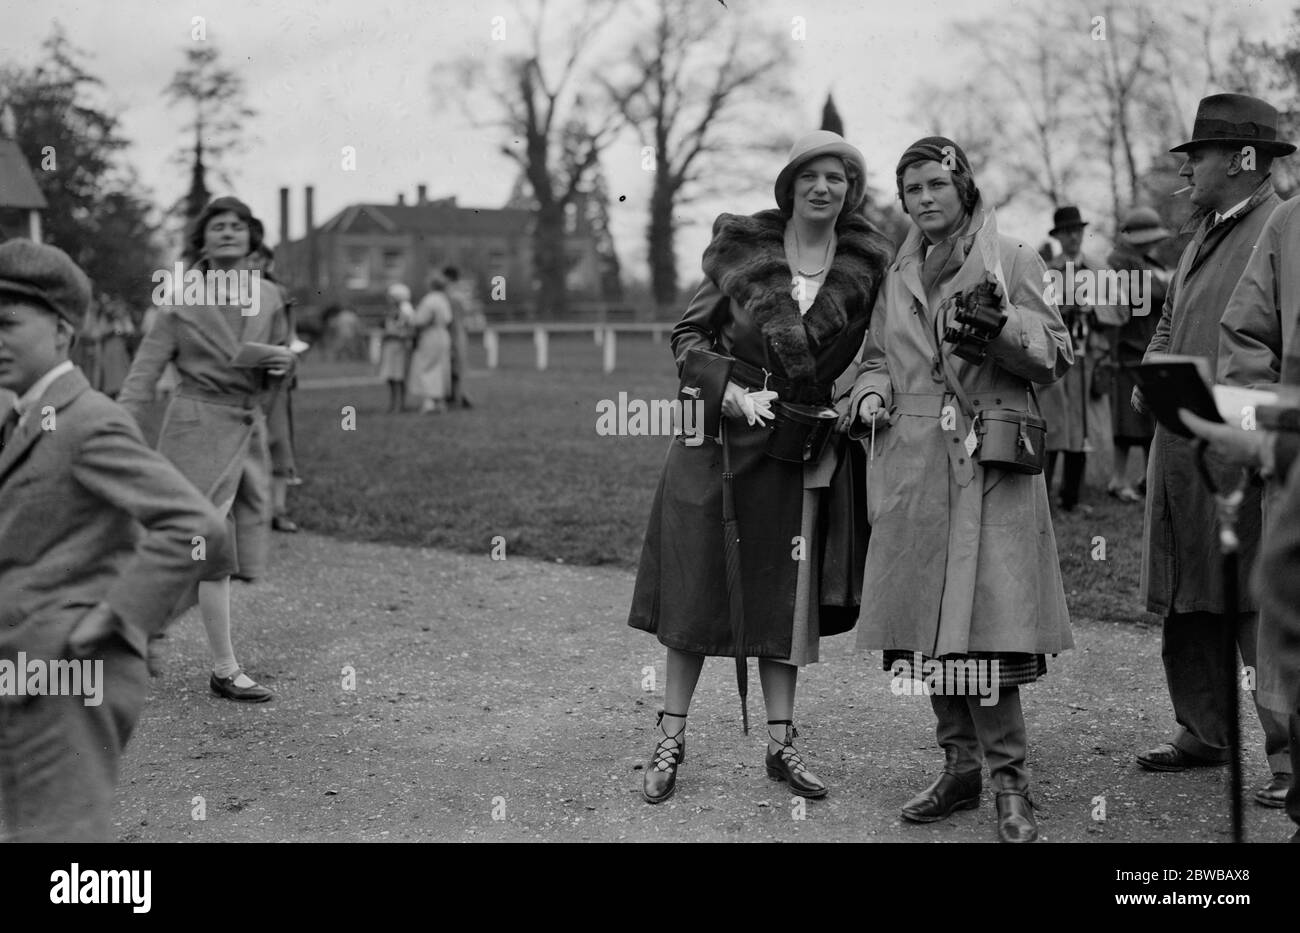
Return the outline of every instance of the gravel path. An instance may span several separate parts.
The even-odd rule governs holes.
[[[279,537],[272,580],[235,590],[236,646],[243,665],[278,694],[272,704],[245,706],[214,698],[207,690],[207,650],[197,614],[181,619],[164,642],[164,665],[123,764],[116,828],[125,841],[817,840],[822,841],[992,841],[994,804],[987,788],[981,808],[926,827],[900,822],[898,806],[933,778],[940,764],[927,698],[893,696],[876,655],[854,652],[851,634],[823,642],[823,660],[801,677],[797,713],[806,761],[832,786],[829,798],[807,802],[802,819],[788,789],[765,778],[761,732],[742,736],[731,661],[709,660],[692,709],[687,758],[674,799],[652,808],[639,799],[640,769],[653,748],[653,720],[662,698],[663,652],[655,639],[625,626],[633,579],[625,570],[355,543],[303,534]],[[1075,620],[1076,650],[1050,662],[1047,680],[1025,691],[1041,835],[1045,841],[1225,841],[1227,769],[1157,775],[1137,769],[1132,754],[1165,738],[1171,726],[1155,628]],[[1251,841],[1284,841],[1293,829],[1283,813],[1247,804],[1247,833]],[[1247,787],[1267,777],[1258,722],[1243,704]],[[750,714],[763,720],[755,674]],[[653,668],[659,683],[645,690],[646,668]],[[1092,818],[1103,796],[1106,820]]]

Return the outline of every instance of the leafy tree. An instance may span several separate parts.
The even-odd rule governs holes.
[[[124,301],[139,313],[148,305],[153,288],[152,273],[162,263],[157,216],[150,198],[123,157],[130,144],[120,133],[119,118],[96,101],[96,93],[102,82],[87,71],[83,63],[87,54],[71,45],[63,29],[57,24],[42,45],[43,56],[35,67],[27,70],[10,67],[0,70],[0,85],[14,117],[16,140],[49,204],[42,221],[42,239],[66,251],[92,279],[96,291]]]

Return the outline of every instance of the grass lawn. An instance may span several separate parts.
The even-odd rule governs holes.
[[[386,386],[299,391],[294,397],[299,468],[307,483],[291,491],[292,514],[308,530],[359,540],[442,547],[488,555],[495,535],[505,538],[507,553],[564,562],[635,567],[653,493],[669,441],[662,437],[603,437],[596,434],[597,402],[627,392],[630,397],[672,399],[677,380],[666,340],[656,343],[647,336],[619,335],[618,372],[601,373],[601,351],[589,335],[552,336],[548,372],[534,371],[531,336],[517,335],[501,340],[500,368],[467,380],[475,408],[434,416],[385,414]],[[1103,621],[1149,621],[1137,599],[1143,511],[1091,490],[1084,494],[1092,514],[1058,515],[1055,528],[1072,613]],[[308,364],[304,376],[355,375],[360,369]],[[342,429],[345,405],[356,408],[356,430]],[[470,365],[483,366],[481,347],[474,345]]]

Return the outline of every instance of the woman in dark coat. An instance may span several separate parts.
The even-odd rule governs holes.
[[[672,348],[680,371],[691,348],[712,349],[735,359],[721,406],[738,519],[743,627],[739,646],[732,627],[722,524],[722,448],[711,439],[692,447],[681,437],[672,442],[654,501],[639,566],[629,625],[655,634],[667,648],[665,707],[658,718],[660,737],[644,775],[643,798],[654,804],[674,793],[678,765],[684,760],[686,715],[705,656],[757,657],[768,718],[767,772],[807,798],[825,796],[827,786],[804,765],[793,745],[793,704],[798,666],[816,661],[818,637],[851,628],[859,598],[866,525],[852,521],[855,494],[859,515],[864,515],[852,470],[862,453],[837,434],[817,462],[795,463],[769,457],[765,401],[827,406],[837,398],[834,385],[858,355],[891,249],[881,233],[856,212],[864,196],[865,168],[861,154],[835,133],[818,131],[797,141],[774,186],[778,210],[718,217],[702,262],[706,279],[672,333]],[[848,428],[846,398],[838,408],[837,432]]]
[[[191,303],[179,298],[174,306],[162,308],[141,346],[120,394],[119,403],[142,422],[153,402],[156,386],[169,362],[179,372],[179,386],[165,413],[157,448],[228,517],[231,547],[204,555],[209,568],[195,594],[176,608],[179,614],[197,600],[214,660],[209,688],[223,698],[248,702],[268,702],[273,693],[247,676],[237,663],[231,639],[230,578],[254,579],[261,573],[269,546],[271,512],[270,463],[263,406],[270,379],[290,374],[295,357],[288,347],[289,333],[279,289],[259,276],[254,279],[256,313],[249,313],[236,301]],[[211,202],[193,223],[186,265],[203,272],[247,269],[246,258],[257,244],[250,235],[251,210],[239,200],[227,196]],[[257,359],[248,368],[232,365],[241,350]]]
[[[1115,452],[1112,479],[1107,492],[1124,502],[1141,502],[1137,487],[1144,488],[1145,467],[1154,432],[1154,419],[1150,413],[1138,413],[1131,405],[1132,392],[1136,384],[1130,365],[1141,362],[1159,321],[1167,291],[1168,271],[1153,254],[1158,245],[1172,235],[1162,227],[1159,216],[1152,208],[1138,208],[1130,211],[1121,222],[1117,245],[1107,260],[1107,267],[1131,275],[1134,271],[1148,279],[1141,284],[1140,295],[1131,292],[1119,310],[1124,323],[1117,328],[1111,343],[1114,349],[1115,383],[1112,393],[1112,426]],[[1136,447],[1143,453],[1140,458],[1132,457]],[[1128,466],[1134,458],[1139,461],[1131,471]]]

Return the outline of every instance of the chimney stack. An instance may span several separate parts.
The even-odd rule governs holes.
[[[314,187],[308,184],[305,188],[305,218],[306,228],[304,236],[307,242],[308,262],[308,287],[314,291],[318,288],[319,280],[318,260],[314,222]]]
[[[289,241],[289,188],[281,186],[279,190],[279,238],[278,245],[283,245]]]
[[[399,192],[397,196],[397,206],[405,206],[405,198],[404,194]]]
[[[427,187],[424,183],[417,186],[417,200],[419,205],[425,205],[427,202]]]

